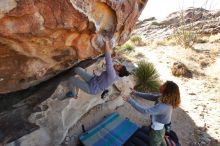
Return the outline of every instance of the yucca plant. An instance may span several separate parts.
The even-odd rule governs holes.
[[[145,61],[141,61],[138,63],[138,67],[137,67],[134,72],[134,76],[136,81],[136,84],[134,88],[135,90],[143,92],[157,92],[159,91],[159,87],[161,83],[161,81],[159,79],[159,75],[154,66],[152,63],[149,63]]]

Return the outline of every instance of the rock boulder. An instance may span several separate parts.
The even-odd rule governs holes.
[[[76,0],[46,0],[0,0],[0,73],[0,93],[6,93],[19,90],[24,89],[37,84],[71,67],[81,60],[88,58],[97,56],[102,53],[103,45],[102,37],[106,36],[110,38],[113,47],[124,43],[128,38],[137,20],[147,1],[148,0],[127,0],[123,1],[107,0],[92,0],[88,1]]]

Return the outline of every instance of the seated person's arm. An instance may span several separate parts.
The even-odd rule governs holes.
[[[162,94],[156,93],[158,94],[154,93],[145,93],[136,91],[132,89],[132,90],[131,94],[136,96],[141,97],[144,99],[152,101],[157,101],[158,99],[161,95]]]
[[[159,106],[159,104],[157,104],[151,107],[145,107],[141,105],[133,99],[132,98],[128,98],[128,101],[131,105],[133,107],[138,111],[143,114],[154,115],[158,115],[162,113],[163,112]]]

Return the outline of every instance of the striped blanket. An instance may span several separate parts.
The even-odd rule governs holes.
[[[124,144],[134,133],[138,128],[138,126],[130,121],[129,119],[122,118],[119,114],[115,113],[112,113],[111,115],[107,117],[102,121],[98,125],[87,132],[82,134],[80,137],[80,141],[86,146],[120,146]]]

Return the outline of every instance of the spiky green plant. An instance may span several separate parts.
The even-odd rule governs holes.
[[[134,76],[136,81],[136,84],[134,88],[135,90],[143,92],[157,92],[159,91],[159,87],[161,83],[161,81],[159,79],[159,75],[154,66],[152,63],[149,63],[145,61],[141,61],[138,63],[138,67],[137,67],[134,72]]]
[[[129,44],[125,44],[124,46],[123,44],[123,48],[124,50],[129,52],[134,51],[134,46]]]

